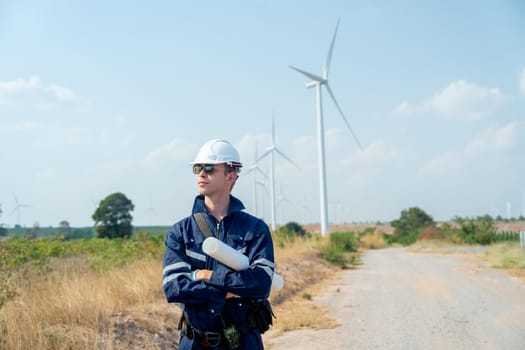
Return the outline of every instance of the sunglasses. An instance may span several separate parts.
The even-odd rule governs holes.
[[[195,174],[199,174],[203,169],[207,174],[211,174],[214,172],[215,168],[215,164],[194,164],[193,167],[193,173]]]

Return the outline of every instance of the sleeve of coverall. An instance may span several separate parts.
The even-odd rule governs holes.
[[[261,223],[256,226],[255,237],[246,247],[246,255],[249,257],[250,265],[248,269],[241,271],[234,271],[228,267],[220,263],[215,268],[210,281],[210,285],[215,285],[241,297],[251,297],[256,298],[267,297],[270,291],[274,270],[274,254],[272,238],[267,225]]]
[[[172,227],[169,232],[165,242],[165,253],[163,261],[163,289],[168,302],[177,302],[187,304],[194,304],[207,305],[211,309],[221,309],[225,300],[226,290],[209,285],[202,281],[193,281],[190,273],[197,268],[191,265],[191,261],[185,253],[185,246],[181,235],[177,228]]]

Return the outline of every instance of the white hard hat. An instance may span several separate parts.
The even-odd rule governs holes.
[[[227,141],[218,139],[214,139],[205,143],[200,149],[195,159],[191,164],[216,164],[225,163],[229,166],[235,168],[241,168],[242,165],[239,154],[232,144]]]

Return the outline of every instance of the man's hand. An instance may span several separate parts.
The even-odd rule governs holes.
[[[234,294],[230,292],[227,292],[226,297],[226,299],[233,298],[238,298],[239,296]]]
[[[214,271],[210,270],[202,269],[204,270],[198,270],[195,275],[195,279],[197,280],[201,280],[207,283],[209,283],[210,280]],[[230,292],[227,292],[226,297],[226,299],[239,297],[236,295]]]
[[[201,269],[203,270],[198,270],[196,274],[195,275],[195,279],[197,280],[201,280],[207,283],[209,283],[213,273],[213,271],[211,270]]]

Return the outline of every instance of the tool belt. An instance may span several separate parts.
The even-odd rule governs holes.
[[[220,349],[231,350],[238,349],[240,345],[239,340],[239,335],[234,326],[230,325],[228,328],[223,324],[225,328],[219,332],[205,331],[200,330],[192,326],[187,319],[184,313],[179,321],[178,326],[180,337],[184,336],[199,343],[204,348],[208,348],[219,347]]]
[[[220,332],[201,331],[193,327],[186,322],[183,322],[183,325],[180,331],[180,336],[185,336],[189,339],[193,339],[199,343],[202,347],[207,348],[216,347],[220,345],[222,340],[222,336]]]

